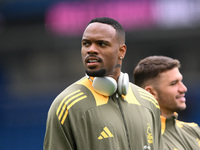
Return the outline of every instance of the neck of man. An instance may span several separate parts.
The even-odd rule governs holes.
[[[161,111],[161,115],[166,118],[168,118],[174,115],[174,112],[169,111],[165,110],[164,110],[161,108],[160,107]]]

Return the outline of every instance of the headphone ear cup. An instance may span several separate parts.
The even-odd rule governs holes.
[[[129,77],[127,73],[124,73],[123,83],[122,87],[123,91],[122,89],[122,94],[125,95],[128,93],[129,85]]]
[[[126,95],[128,91],[129,87],[129,77],[127,73],[123,73],[121,72],[119,77],[118,80],[118,93],[121,95]]]
[[[93,85],[94,90],[100,94],[107,96],[111,96],[112,94],[116,92],[117,88],[117,84],[116,80],[111,77],[95,77],[93,81],[92,87]]]
[[[123,78],[124,74],[121,72],[119,77],[118,80],[118,92],[121,96],[122,92],[122,88],[121,86],[123,83]]]

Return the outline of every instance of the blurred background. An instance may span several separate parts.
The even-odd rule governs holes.
[[[181,120],[186,121],[200,123],[200,61],[199,57],[200,53],[200,0],[103,0],[99,1],[95,0],[28,0],[0,0],[0,100],[0,147],[4,150],[23,150],[27,149],[32,150],[42,150],[46,124],[47,113],[50,106],[55,97],[64,89],[69,85],[85,75],[80,54],[82,33],[88,23],[92,18],[99,17],[110,17],[116,19],[124,26],[126,33],[127,54],[123,62],[122,71],[128,73],[133,83],[132,71],[140,59],[150,55],[163,55],[178,59],[182,62],[181,74],[185,77],[183,81],[188,88],[186,95],[187,101],[187,109],[179,114]]]

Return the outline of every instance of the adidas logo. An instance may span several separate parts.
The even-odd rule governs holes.
[[[115,137],[113,135],[107,127],[104,127],[102,132],[101,132],[99,137],[97,138],[100,140],[106,138]]]

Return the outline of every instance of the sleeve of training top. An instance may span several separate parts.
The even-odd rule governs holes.
[[[162,135],[161,130],[161,125],[160,114],[160,110],[157,109],[156,118],[158,122],[157,123],[158,127],[157,125],[156,131],[158,136],[155,136],[155,141],[156,143],[154,144],[158,145],[158,149],[163,149],[164,148],[164,144]]]
[[[152,114],[153,124],[154,127],[151,129],[153,129],[154,145],[154,149],[161,150],[165,149],[164,148],[164,144],[163,139],[161,132],[161,127],[160,112],[160,108],[158,103],[156,99],[150,93],[143,89],[133,84],[132,83],[132,88],[135,95],[143,106],[149,109],[149,110]]]
[[[43,148],[45,150],[71,150],[75,149],[73,145],[73,138],[71,133],[70,135],[71,130],[67,128],[71,128],[68,126],[63,126],[58,118],[58,117],[56,113],[59,103],[60,102],[56,99],[52,104],[49,110],[47,119],[47,123],[45,136]]]
[[[155,143],[155,148],[157,147],[158,150],[160,150],[164,148],[164,144],[163,139],[161,132],[161,126],[160,113],[160,109],[156,107],[154,110],[155,120],[155,126],[154,131],[155,129],[155,134],[154,139],[155,137],[154,142],[155,142],[154,145]]]

